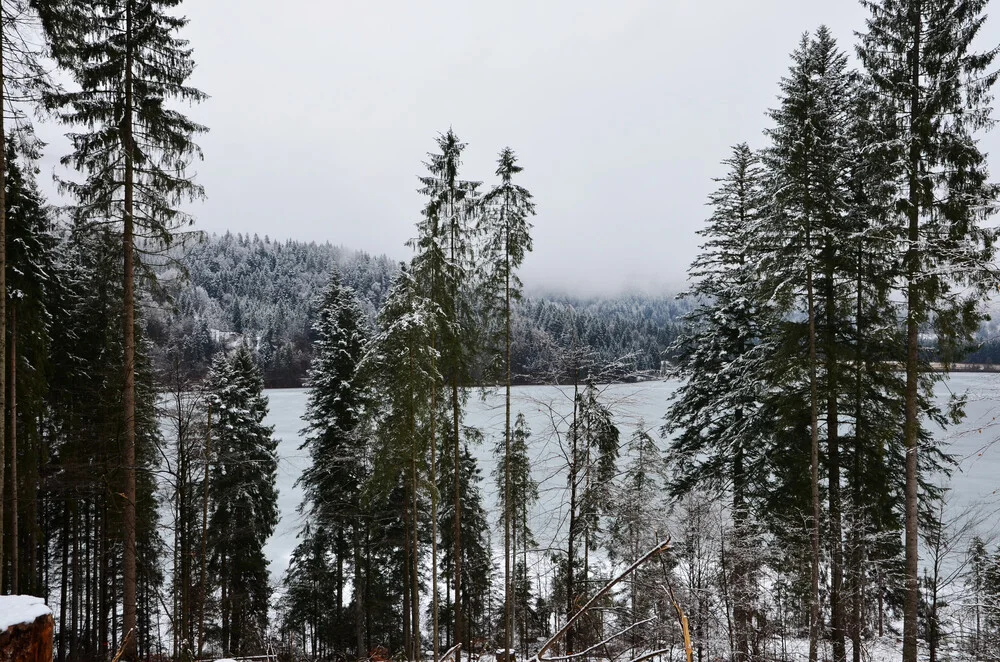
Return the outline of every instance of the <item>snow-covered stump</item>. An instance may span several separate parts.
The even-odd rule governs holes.
[[[51,662],[53,655],[53,645],[54,623],[51,610],[41,597],[19,596],[0,596],[0,661],[39,662]]]

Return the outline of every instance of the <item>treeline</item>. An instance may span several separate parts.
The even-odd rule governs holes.
[[[333,268],[337,270],[343,283],[356,290],[367,318],[373,323],[400,266],[387,258],[330,245],[229,233],[203,236],[197,244],[176,252],[177,263],[166,264],[161,271],[162,293],[147,318],[147,328],[160,366],[168,353],[191,374],[204,374],[214,353],[246,339],[260,356],[267,388],[302,386],[314,351],[310,325],[316,314],[315,304]],[[657,374],[689,304],[674,297],[634,294],[603,298],[584,298],[564,296],[526,297],[514,304],[512,320],[513,380],[517,383],[552,383],[551,365],[558,353],[575,346],[586,346],[607,362],[630,356],[631,371]]]

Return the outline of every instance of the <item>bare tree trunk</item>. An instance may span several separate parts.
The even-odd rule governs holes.
[[[9,478],[11,498],[11,528],[10,532],[11,546],[11,579],[10,584],[12,594],[19,595],[18,504],[17,452],[17,379],[16,368],[17,346],[16,331],[17,327],[16,316],[16,306],[10,306],[10,355],[9,378],[10,400],[9,404],[10,412],[9,432],[10,444],[10,474]]]
[[[211,463],[211,404],[209,403],[207,410],[207,427],[205,451],[205,464],[203,482],[203,518],[202,527],[199,589],[200,589],[199,621],[197,651],[198,657],[202,655],[205,637],[204,633],[205,625],[205,606],[207,599],[207,577],[206,566],[207,544],[207,527],[209,503],[209,475]]]
[[[819,477],[819,446],[818,413],[816,331],[813,276],[811,263],[807,270],[808,337],[810,396],[811,453],[810,457],[812,509],[810,528],[811,555],[810,625],[809,662],[816,662],[818,658],[818,647],[820,631],[819,579],[820,567],[820,545],[819,534],[820,512]],[[811,251],[811,244],[807,236],[807,246]]]
[[[839,443],[839,381],[835,331],[836,293],[832,263],[832,255],[827,255],[825,303],[826,326],[825,333],[825,358],[827,377],[827,407],[828,491],[830,526],[831,580],[830,602],[831,610],[831,633],[834,662],[846,662],[846,648],[843,591],[843,555]],[[825,248],[831,252],[836,249],[829,245]]]
[[[437,400],[438,390],[436,382],[431,389],[430,447],[430,475],[429,479],[431,500],[431,539],[432,617],[432,650],[435,662],[439,661],[439,599],[438,576],[438,496],[436,432],[437,414]],[[436,359],[432,359],[432,374],[436,374]],[[436,347],[437,338],[432,344]]]
[[[568,621],[573,618],[576,594],[574,576],[575,537],[576,533],[577,485],[577,435],[578,397],[578,369],[575,369],[574,384],[573,413],[571,436],[570,468],[569,472],[570,486],[569,523],[566,592],[566,616]],[[565,640],[566,644],[565,654],[569,655],[574,652],[576,628],[572,624],[566,628]]]
[[[355,616],[356,656],[358,660],[366,659],[364,640],[364,622],[366,603],[366,593],[362,567],[365,562],[361,546],[361,539],[362,533],[360,525],[354,536],[354,576],[353,580],[354,588]],[[437,653],[433,662],[437,662]]]
[[[124,198],[123,231],[124,285],[123,304],[124,362],[125,380],[123,397],[125,436],[124,443],[125,499],[123,515],[124,609],[123,625],[125,640],[123,660],[133,662],[137,661],[136,564],[136,468],[134,303],[133,194],[134,161],[132,127],[133,106],[132,87],[132,2],[127,2],[125,10],[126,29],[125,34],[126,45],[124,117],[121,126],[121,137],[124,149]]]
[[[504,642],[505,656],[512,647],[513,635],[513,596],[511,576],[512,567],[511,534],[511,514],[512,502],[510,464],[511,430],[511,330],[510,318],[511,312],[509,231],[508,234],[505,258],[506,279],[505,284],[505,426],[504,449],[504,490],[505,496],[504,519],[504,544],[505,576],[504,595],[505,602],[504,617]]]
[[[58,662],[65,662],[68,636],[67,620],[66,616],[68,596],[69,538],[70,532],[69,503],[64,501],[63,508],[62,547],[62,557],[60,599],[59,633]]]
[[[6,158],[6,132],[4,120],[6,105],[4,91],[5,72],[3,56],[4,47],[2,30],[0,30],[0,375],[6,374],[6,303]],[[3,495],[4,481],[4,463],[0,460],[0,495]],[[0,499],[0,541],[3,541],[3,499]],[[0,412],[4,412],[6,408],[4,388],[0,388]],[[0,445],[4,443],[5,437],[3,416],[0,414]],[[3,545],[0,543],[0,570],[3,566]],[[0,458],[4,457],[4,448],[0,447]]]
[[[904,403],[905,485],[904,491],[905,531],[905,587],[903,615],[903,662],[917,662],[917,622],[919,598],[918,559],[918,493],[917,489],[918,457],[918,352],[919,346],[917,313],[921,305],[916,280],[920,266],[918,249],[919,231],[919,190],[918,171],[920,164],[920,148],[914,135],[920,131],[920,114],[921,0],[912,0],[909,8],[913,43],[910,55],[911,71],[911,94],[909,118],[910,141],[908,159],[909,172],[908,247],[905,259],[907,282],[907,312],[906,327],[907,343]]]
[[[420,614],[419,605],[419,541],[418,536],[419,520],[418,491],[419,485],[415,457],[411,455],[412,489],[412,569],[411,573],[412,591],[411,597],[412,603],[413,633],[413,655],[411,659],[419,661],[421,657]]]

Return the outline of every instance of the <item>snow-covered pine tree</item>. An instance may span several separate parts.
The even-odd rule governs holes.
[[[45,372],[49,333],[49,290],[56,275],[53,266],[56,241],[44,201],[34,181],[33,165],[27,156],[18,156],[19,139],[13,134],[7,137],[5,182],[6,230],[1,236],[6,236],[7,346],[7,404],[9,415],[4,444],[9,455],[10,510],[11,572],[8,584],[13,594],[18,594],[22,574],[38,592],[34,573],[22,573],[20,556],[22,545],[29,550],[37,531],[23,543],[19,528],[21,506],[20,493],[27,490],[29,498],[35,500],[40,479],[38,462],[32,461],[29,467],[21,467],[25,460],[41,456],[38,435],[44,409]],[[31,474],[18,477],[21,468],[30,468]],[[37,519],[29,517],[27,525],[37,524]]]
[[[463,412],[474,359],[478,354],[479,323],[475,298],[473,220],[480,207],[477,191],[480,183],[460,179],[461,154],[467,146],[450,130],[436,139],[440,153],[428,153],[429,159],[425,164],[428,174],[419,178],[423,187],[419,191],[428,198],[418,229],[418,236],[409,243],[417,250],[412,262],[413,277],[422,289],[423,294],[436,305],[439,317],[434,342],[440,356],[439,370],[448,391],[451,416],[441,434],[451,442],[445,447],[452,456],[452,467],[457,473],[461,466]],[[450,495],[454,519],[451,523],[455,563],[453,577],[455,641],[463,643],[463,650],[469,650],[462,613],[462,531],[461,478],[457,474],[450,483],[456,491]],[[436,448],[437,430],[432,430],[432,447]],[[432,633],[436,647],[436,627]],[[456,662],[461,662],[459,650]]]
[[[363,556],[362,549],[367,521],[363,507],[362,492],[370,471],[369,441],[361,424],[366,390],[357,371],[367,345],[366,319],[359,300],[352,289],[342,284],[338,273],[334,272],[318,306],[318,318],[314,323],[314,356],[308,376],[309,387],[306,411],[303,448],[308,450],[311,462],[298,481],[304,488],[305,500],[300,508],[314,527],[323,531],[331,546],[328,551],[337,568],[334,594],[339,601],[332,610],[339,630],[346,630],[343,624],[344,566],[354,566],[353,586],[363,586]],[[355,629],[353,641],[335,641],[330,643],[338,650],[347,649],[353,644],[359,657],[364,653],[363,604],[355,592]]]
[[[857,52],[893,122],[891,134],[880,146],[891,153],[895,186],[893,197],[898,214],[898,237],[905,249],[898,290],[905,299],[906,352],[905,357],[905,534],[906,582],[904,608],[903,662],[917,661],[919,461],[920,415],[921,327],[933,323],[938,341],[938,350],[947,363],[954,349],[965,343],[983,318],[981,303],[998,282],[994,260],[996,231],[982,224],[995,210],[997,188],[987,181],[985,156],[977,144],[976,133],[992,125],[990,91],[999,74],[991,66],[998,52],[996,46],[976,53],[972,46],[986,19],[987,0],[862,0],[870,15]]]
[[[136,267],[143,274],[141,254],[172,244],[176,230],[191,220],[180,208],[181,202],[204,194],[186,173],[187,163],[201,155],[193,136],[206,130],[167,104],[172,99],[197,103],[206,95],[186,84],[194,68],[190,46],[177,35],[188,21],[176,11],[182,0],[108,0],[104,2],[73,0],[57,3],[43,2],[54,10],[45,14],[49,31],[61,37],[51,52],[58,65],[68,73],[77,89],[49,94],[47,104],[67,124],[81,129],[71,135],[73,151],[61,161],[83,175],[83,180],[64,179],[61,187],[76,199],[79,217],[96,222],[120,221],[123,252],[123,331],[125,380],[122,401],[125,425],[122,463],[126,470],[124,537],[125,630],[133,629],[136,617],[135,509],[136,505],[135,362],[135,297]],[[123,660],[136,660],[134,640],[126,647]]]
[[[219,644],[225,656],[251,654],[263,646],[268,620],[268,609],[271,590],[263,546],[274,530],[278,517],[276,480],[277,470],[276,440],[272,437],[273,428],[264,424],[268,409],[261,373],[251,350],[244,343],[230,356],[217,356],[208,379],[209,400],[213,418],[211,433],[214,462],[210,474],[210,492],[212,499],[208,528],[209,566],[219,588]]]
[[[371,343],[361,365],[364,379],[378,396],[371,413],[374,430],[373,475],[370,485],[370,500],[392,510],[404,533],[398,546],[404,551],[399,574],[402,578],[403,648],[411,659],[420,659],[419,537],[422,503],[421,495],[425,490],[436,491],[436,486],[427,464],[433,439],[431,431],[439,412],[434,406],[434,395],[441,387],[438,352],[434,345],[441,316],[436,304],[422,295],[422,290],[407,268],[401,267],[377,320],[378,331]]]
[[[767,245],[762,266],[769,297],[777,300],[784,321],[781,325],[773,377],[783,394],[778,410],[792,415],[787,424],[797,426],[796,401],[806,404],[811,439],[809,457],[811,510],[807,518],[811,548],[810,660],[817,660],[821,623],[820,610],[820,411],[825,408],[831,512],[831,630],[835,661],[846,659],[843,611],[840,596],[843,574],[839,498],[838,440],[839,363],[851,298],[837,286],[845,281],[841,273],[854,256],[842,250],[843,241],[850,236],[848,176],[850,165],[849,117],[853,84],[844,53],[838,50],[830,31],[824,25],[811,37],[805,34],[793,54],[789,73],[781,82],[780,106],[769,113],[776,125],[767,131],[772,143],[763,155],[768,171],[771,202],[764,227]]]
[[[669,350],[674,358],[673,375],[683,380],[672,398],[661,432],[672,437],[666,458],[672,474],[670,490],[675,498],[694,490],[731,490],[735,546],[745,548],[761,493],[760,468],[765,461],[768,438],[767,423],[759,416],[765,391],[764,369],[773,350],[771,331],[776,313],[766,299],[761,299],[756,264],[763,246],[758,235],[764,211],[764,174],[758,155],[742,142],[722,164],[728,168],[708,202],[714,211],[699,234],[706,240],[688,272],[694,283],[684,296],[696,300],[695,308],[685,316],[685,329]],[[749,660],[747,605],[735,604],[734,609],[734,660]],[[750,582],[753,567],[738,565],[731,574],[735,593]]]
[[[505,585],[505,629],[508,621],[506,597],[509,590],[511,600],[509,638],[505,635],[506,648],[513,649],[513,633],[519,629],[522,654],[527,657],[527,632],[530,592],[530,583],[526,574],[528,550],[536,544],[529,523],[528,513],[539,497],[538,486],[531,473],[531,462],[527,442],[531,435],[530,428],[523,414],[519,412],[507,443],[506,438],[495,445],[494,452],[496,463],[493,476],[496,483],[501,523],[509,540],[509,564],[505,569],[511,572],[510,586]],[[521,587],[520,594],[516,595],[515,587]],[[520,552],[520,562],[517,557]]]
[[[24,36],[31,32],[36,16],[32,3],[25,0],[3,0],[0,4],[0,183],[7,182],[7,161],[11,154],[10,145],[16,141],[23,147],[33,148],[36,142],[30,121],[25,112],[50,84],[48,73],[42,63],[41,45]],[[6,265],[7,229],[7,211],[11,205],[5,201],[7,185],[0,185],[0,293],[8,290],[5,281],[8,269]],[[0,375],[7,375],[6,359],[7,323],[6,297],[0,297]],[[4,428],[6,421],[0,415],[0,457],[4,456],[3,447],[6,437]],[[0,388],[0,412],[6,411],[6,393]],[[3,538],[4,527],[3,506],[0,503],[0,538]],[[4,489],[4,467],[0,465],[0,495]],[[0,548],[0,568],[2,565],[4,551]],[[16,514],[11,526],[16,530]],[[17,482],[14,475],[11,480]]]
[[[489,520],[482,502],[481,484],[483,479],[477,463],[469,448],[469,443],[481,443],[478,430],[471,429],[462,433],[467,441],[463,445],[459,472],[453,471],[451,454],[442,454],[439,491],[444,494],[455,493],[454,482],[456,474],[460,477],[462,534],[461,546],[455,546],[451,527],[441,526],[441,569],[446,581],[452,576],[456,567],[461,567],[463,590],[459,607],[463,617],[463,633],[470,639],[493,640],[492,617],[488,605],[491,588],[493,565]],[[453,502],[447,501],[442,504],[439,516],[443,525],[454,521]],[[459,643],[458,633],[445,625],[446,647]],[[445,612],[456,613],[456,604],[448,599]],[[455,563],[455,549],[461,550],[462,557],[460,563]]]
[[[500,312],[502,317],[503,355],[503,379],[505,386],[505,408],[504,453],[506,459],[511,453],[511,326],[512,302],[520,299],[521,283],[515,272],[532,248],[529,217],[536,212],[530,191],[513,182],[513,176],[523,171],[511,149],[507,147],[500,152],[496,174],[501,182],[482,197],[483,209],[479,230],[485,237],[483,265],[487,272],[483,281],[488,319],[495,319],[493,313]],[[513,649],[514,613],[512,574],[513,559],[516,551],[511,542],[513,534],[513,515],[507,506],[515,506],[513,501],[504,501],[504,606],[504,649]],[[514,495],[509,474],[504,473],[503,493]],[[505,459],[501,466],[507,471],[513,467],[513,460]]]

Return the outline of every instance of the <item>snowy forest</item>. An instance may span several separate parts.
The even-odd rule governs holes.
[[[949,379],[952,364],[995,356],[989,297],[1000,289],[993,215],[1000,195],[977,140],[990,128],[998,46],[979,44],[987,0],[862,0],[869,17],[861,34],[836,36],[823,25],[790,40],[787,70],[773,72],[781,90],[755,136],[738,137],[721,162],[704,218],[693,219],[702,241],[681,297],[636,294],[609,298],[528,296],[518,274],[533,247],[532,227],[545,222],[545,191],[527,191],[516,151],[499,144],[493,172],[466,172],[464,143],[452,128],[427,138],[427,153],[412,156],[421,199],[404,263],[333,245],[197,231],[189,204],[208,194],[194,178],[203,127],[183,113],[206,96],[188,83],[195,64],[180,0],[2,0],[0,195],[0,495],[0,593],[42,596],[54,611],[57,662],[217,659],[571,661],[999,660],[1000,560],[995,513],[958,505],[960,458],[942,441],[980,402]],[[305,399],[297,446],[306,468],[291,480],[301,499],[292,513],[280,507],[281,442],[269,421],[278,390],[297,386]],[[43,195],[37,162],[49,147],[36,137],[32,122],[56,123],[70,137],[56,196]],[[276,534],[294,536],[293,550],[278,568],[264,550]],[[994,454],[995,411],[970,454]],[[628,403],[649,392],[660,398],[640,417]]]
[[[265,239],[238,234],[204,235],[199,243],[176,253],[176,263],[165,264],[160,274],[161,294],[151,301],[147,327],[158,366],[179,360],[182,370],[202,377],[215,353],[245,339],[253,345],[262,367],[266,388],[302,387],[313,355],[312,321],[316,316],[317,300],[333,269],[356,293],[368,320],[374,320],[400,267],[387,258],[332,245]],[[526,296],[514,302],[511,321],[512,377],[515,384],[545,383],[556,353],[575,345],[589,347],[606,364],[627,359],[631,368],[621,376],[657,376],[690,306],[672,295],[622,294],[614,297]],[[478,371],[472,378],[478,381],[486,376]]]

